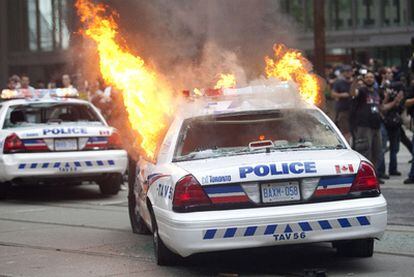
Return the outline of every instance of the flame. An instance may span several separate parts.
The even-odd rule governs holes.
[[[194,91],[194,95],[199,96],[203,96],[203,94],[201,90],[197,88],[194,88],[193,93]]]
[[[236,85],[236,79],[234,75],[232,74],[220,74],[220,79],[219,79],[214,87],[214,89],[230,88],[234,88]]]
[[[319,93],[320,89],[317,75],[310,73],[311,67],[311,63],[305,58],[304,58],[300,52],[292,49],[288,49],[284,44],[275,44],[273,48],[275,58],[265,57],[266,66],[265,71],[268,78],[273,77],[277,78],[283,81],[287,81],[291,80],[298,84],[298,88],[303,99],[308,102],[314,104],[318,104],[320,101]]]
[[[113,12],[108,13],[109,8],[101,4],[95,4],[90,0],[77,0],[75,5],[79,16],[84,28],[82,33],[93,40],[96,44],[99,56],[99,65],[102,76],[106,82],[122,92],[123,101],[127,111],[131,127],[140,134],[141,138],[135,138],[134,146],[139,144],[149,158],[154,158],[160,136],[167,126],[168,116],[172,114],[172,94],[169,88],[156,73],[153,69],[149,68],[141,57],[132,54],[125,45],[121,45],[117,36],[118,30],[118,26],[115,20],[117,15]]]

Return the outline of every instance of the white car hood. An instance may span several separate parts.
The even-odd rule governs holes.
[[[176,162],[175,164],[195,176],[201,185],[211,185],[223,183],[258,181],[311,177],[334,175],[356,174],[358,170],[361,159],[357,153],[349,149],[341,149],[339,150],[320,150],[294,151],[262,153],[225,157],[204,159],[190,161]]]

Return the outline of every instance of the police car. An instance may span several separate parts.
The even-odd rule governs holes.
[[[131,162],[129,183],[130,187],[129,208],[132,230],[137,233],[152,233],[156,257],[158,265],[172,265],[181,257],[186,257],[195,253],[288,244],[319,242],[331,242],[340,254],[349,256],[368,257],[373,255],[374,240],[382,237],[387,221],[387,210],[372,163],[351,148],[331,120],[317,107],[304,104],[295,96],[293,85],[283,83],[277,86],[257,86],[238,89],[224,89],[221,95],[210,93],[211,97],[190,101],[174,119],[158,151],[156,161],[141,159],[135,163]]]
[[[119,135],[114,128],[108,126],[105,120],[96,108],[87,101],[71,98],[77,95],[77,91],[73,89],[57,89],[55,90],[22,90],[16,91],[4,90],[1,95],[0,110],[0,196],[4,197],[11,185],[55,183],[79,184],[83,181],[94,181],[98,183],[102,194],[113,195],[118,193],[127,164],[127,156],[126,151],[122,149]]]

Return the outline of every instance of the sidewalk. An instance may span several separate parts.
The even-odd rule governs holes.
[[[403,174],[400,176],[390,176],[390,180],[383,180],[386,182],[380,186],[383,188],[388,188],[392,187],[397,188],[405,188],[412,187],[414,190],[414,184],[410,185],[403,185],[403,181],[408,178],[408,174],[410,170],[411,164],[407,162],[412,158],[410,153],[406,147],[400,142],[400,150],[397,156],[398,164],[398,170]],[[386,172],[388,175],[389,157],[389,151],[385,153],[386,168]],[[411,131],[406,130],[407,137],[411,139],[412,135],[413,135]]]

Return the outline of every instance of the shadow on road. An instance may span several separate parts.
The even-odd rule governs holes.
[[[371,258],[349,258],[338,256],[334,248],[332,248],[330,243],[323,244],[312,244],[271,247],[232,251],[198,254],[190,257],[181,262],[180,266],[184,266],[196,276],[203,275],[220,274],[226,276],[237,276],[238,274],[249,275],[258,275],[303,276],[325,276],[306,274],[307,271],[323,272],[339,274],[359,274],[369,272],[372,270],[367,262]]]
[[[105,196],[100,193],[99,188],[96,184],[92,183],[92,184],[85,183],[85,184],[77,186],[59,185],[52,185],[32,186],[28,185],[24,186],[13,186],[8,193],[7,200],[20,200],[38,202],[51,202],[71,200],[98,200],[111,198],[111,196]]]

